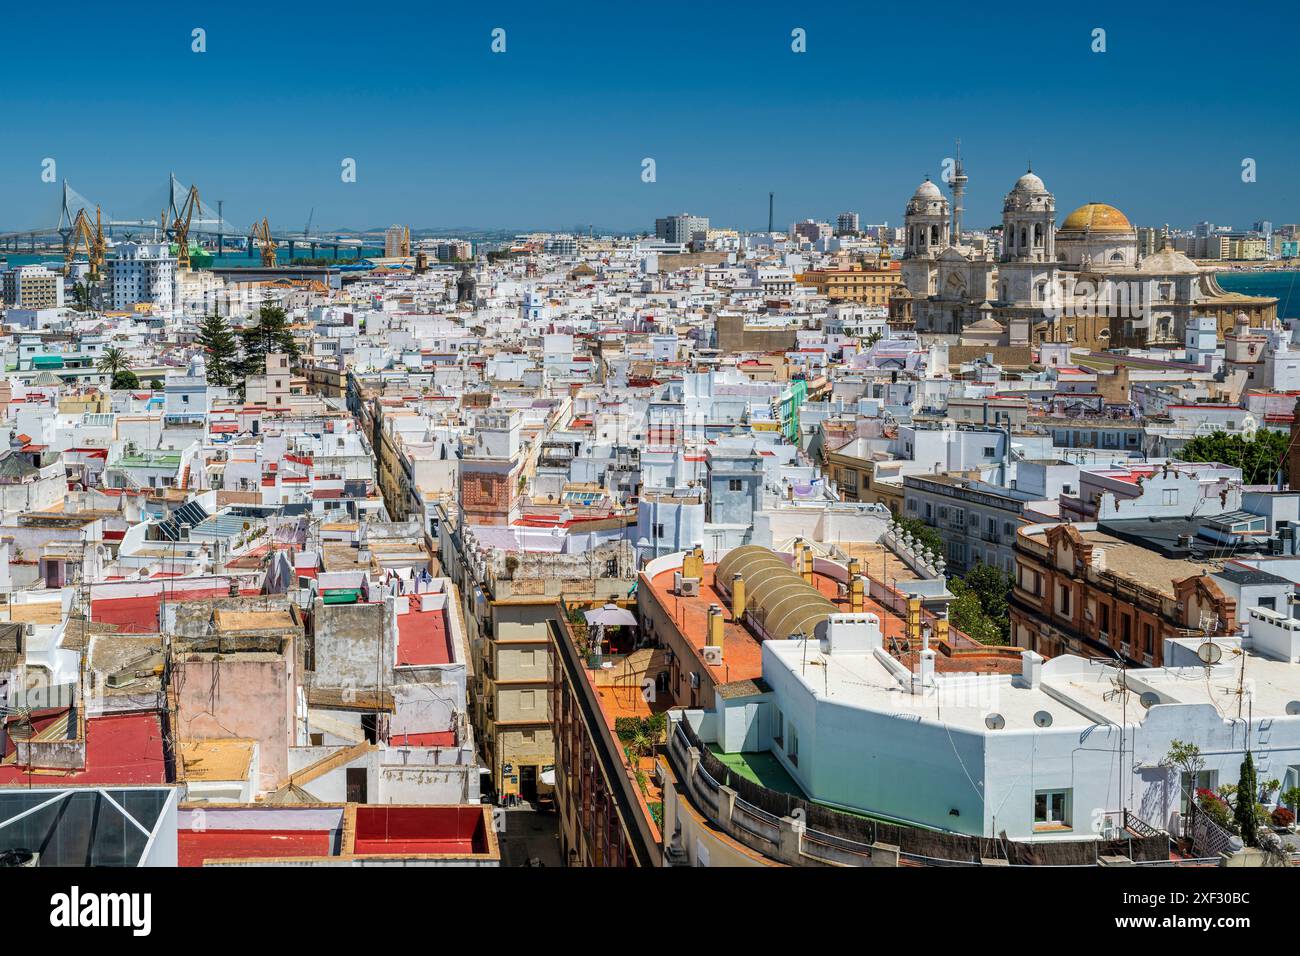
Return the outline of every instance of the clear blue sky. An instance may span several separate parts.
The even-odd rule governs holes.
[[[926,173],[937,179],[958,135],[970,178],[967,223],[982,226],[999,220],[1002,198],[1030,158],[1064,211],[1087,201],[1110,201],[1141,223],[1300,221],[1300,186],[1294,183],[1300,128],[1291,75],[1300,18],[1281,4],[947,4],[632,2],[415,4],[312,1],[304,3],[100,4],[82,10],[29,3],[6,9],[4,149],[0,150],[0,230],[53,223],[59,188],[40,182],[41,159],[54,157],[60,177],[119,216],[153,213],[170,169],[242,223],[267,214],[276,228],[301,228],[314,206],[316,226],[373,227],[396,221],[419,227],[653,228],[654,216],[684,210],[744,228],[765,226],[768,190],[775,191],[777,224],[855,209],[866,221],[899,221],[907,198]],[[357,183],[340,182],[342,158],[357,160]],[[489,51],[494,27],[507,30],[507,53]],[[642,157],[656,159],[657,183],[641,182]],[[790,52],[793,28],[807,30],[807,53]],[[1241,182],[1242,158],[1257,160],[1257,183]],[[194,27],[207,30],[207,53],[190,52]],[[1107,53],[1090,51],[1095,26],[1107,30]]]

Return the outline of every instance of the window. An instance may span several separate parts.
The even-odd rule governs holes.
[[[1071,590],[1068,585],[1063,584],[1059,586],[1060,590],[1058,605],[1058,613],[1065,616],[1070,615],[1070,608]]]
[[[729,490],[733,492],[738,492],[743,490],[743,484],[741,479],[730,479],[728,483]]]
[[[991,446],[987,446],[983,448],[983,456],[986,458],[992,458],[996,456],[996,448]]]
[[[1269,597],[1264,597],[1259,600],[1259,607],[1274,610],[1276,609],[1276,597],[1271,596]]]
[[[1071,790],[1054,790],[1036,791],[1034,799],[1034,830],[1071,829],[1070,816]]]
[[[798,762],[798,738],[796,730],[793,724],[789,725],[788,744],[786,747],[786,753],[791,763],[797,766]]]
[[[1108,635],[1110,628],[1110,605],[1103,603],[1099,605],[1099,631],[1104,636]]]
[[[774,721],[773,740],[778,746],[783,746],[784,742],[784,717],[779,708],[774,708]]]
[[[1217,785],[1217,771],[1203,770],[1194,775],[1187,773],[1180,774],[1180,813],[1185,816],[1190,812],[1190,802],[1196,791],[1202,789],[1215,790]]]
[[[520,691],[519,700],[521,710],[531,710],[535,709],[535,691],[531,690]]]

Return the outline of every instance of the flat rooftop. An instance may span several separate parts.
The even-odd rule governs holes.
[[[1089,715],[1070,706],[1040,688],[1026,687],[1018,678],[1003,674],[946,674],[924,693],[914,694],[896,675],[908,669],[896,663],[897,670],[887,667],[873,651],[842,651],[824,655],[819,641],[794,641],[767,642],[766,649],[815,697],[834,700],[899,717],[910,717],[981,732],[986,730],[985,718],[994,712],[1003,715],[1006,730],[1027,730],[1036,727],[1035,715],[1045,711],[1053,717],[1053,726],[1083,729],[1097,722]]]
[[[1214,563],[1190,559],[1165,557],[1150,548],[1135,544],[1098,530],[1080,532],[1084,540],[1105,552],[1105,569],[1171,599],[1175,597],[1173,582],[1195,575],[1215,572],[1218,568]]]
[[[163,747],[163,734],[158,712],[116,714],[88,718],[85,722],[85,767],[74,770],[32,769],[17,766],[12,753],[0,763],[0,785],[53,786],[65,783],[84,784],[162,784],[168,782]]]
[[[250,739],[224,738],[222,739],[194,740],[181,741],[179,749],[184,778],[190,780],[234,781],[247,779],[258,742]]]
[[[409,612],[397,616],[398,637],[396,666],[423,666],[449,664],[455,659],[446,607],[425,611],[420,610],[421,599],[419,595],[409,595]]]

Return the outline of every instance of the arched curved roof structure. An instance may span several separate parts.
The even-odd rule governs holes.
[[[745,583],[746,609],[769,639],[782,640],[797,636],[801,632],[811,640],[816,626],[839,609],[819,591],[789,567],[779,555],[767,548],[755,545],[746,545],[732,550],[717,564],[714,577],[715,587],[725,588],[729,594],[734,576],[740,573]]]

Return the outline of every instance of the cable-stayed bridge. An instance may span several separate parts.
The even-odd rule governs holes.
[[[66,252],[78,213],[83,211],[92,223],[96,221],[96,212],[100,214],[105,236],[117,241],[170,241],[176,238],[175,224],[181,216],[191,189],[171,173],[162,189],[125,207],[118,208],[86,198],[64,179],[60,187],[58,209],[51,209],[47,221],[25,229],[0,232],[0,248],[20,252],[25,246],[33,251],[56,242]],[[226,213],[223,202],[204,199],[201,193],[189,219],[188,238],[203,237],[213,241],[218,249],[251,248],[260,219]],[[340,249],[360,248],[361,237],[272,230],[270,234],[278,245],[286,246],[291,258],[299,245],[311,247],[313,258],[318,247],[332,249],[336,258]]]

